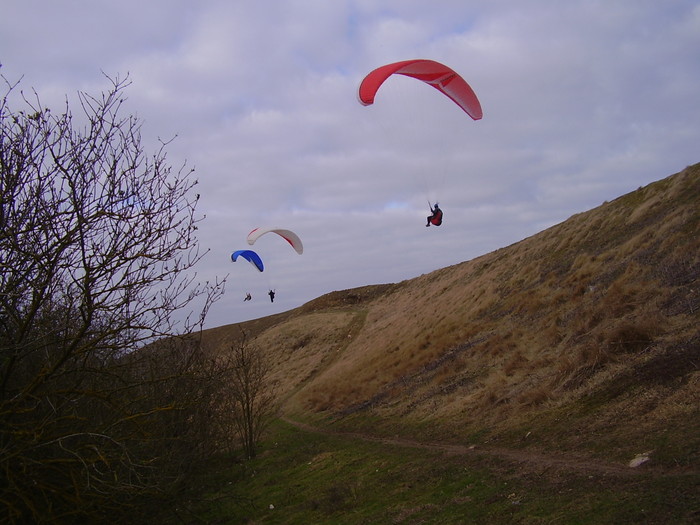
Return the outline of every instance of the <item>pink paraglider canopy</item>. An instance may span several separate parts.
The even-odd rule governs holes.
[[[361,82],[358,93],[360,102],[364,105],[373,105],[376,93],[385,80],[393,74],[399,74],[420,80],[430,85],[451,99],[473,119],[478,120],[482,118],[483,114],[480,103],[475,93],[465,80],[451,68],[433,60],[419,59],[413,59],[384,65],[370,72]]]

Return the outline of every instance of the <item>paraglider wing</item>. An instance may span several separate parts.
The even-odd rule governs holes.
[[[303,245],[301,240],[298,235],[288,229],[284,229],[272,227],[268,227],[264,228],[257,228],[253,230],[248,234],[247,241],[249,245],[253,245],[259,237],[267,233],[275,233],[287,241],[295,250],[300,256],[303,252]]]
[[[257,253],[251,250],[239,250],[232,253],[231,259],[235,262],[239,256],[247,260],[261,272],[265,269],[262,260]]]
[[[479,100],[473,90],[463,78],[448,66],[432,60],[416,59],[388,64],[375,69],[364,78],[360,85],[358,93],[360,103],[366,106],[373,104],[376,93],[385,80],[395,73],[420,80],[432,86],[455,102],[461,108],[474,120],[482,119],[483,113]]]

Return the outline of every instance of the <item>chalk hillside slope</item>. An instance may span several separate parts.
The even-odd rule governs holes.
[[[526,239],[472,260],[398,283],[332,292],[286,313],[205,331],[204,342],[214,352],[226,352],[245,331],[249,340],[265,352],[280,394],[281,413],[290,419],[325,428],[425,440],[566,450],[626,460],[642,452],[651,452],[658,465],[698,469],[700,438],[700,163],[579,215]]]

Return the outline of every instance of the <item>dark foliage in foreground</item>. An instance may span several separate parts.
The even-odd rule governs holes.
[[[196,284],[190,271],[201,258],[195,233],[198,221],[191,169],[172,170],[166,161],[165,143],[150,157],[142,149],[139,120],[121,113],[127,81],[110,79],[110,89],[98,97],[79,93],[80,116],[74,118],[68,103],[60,114],[43,107],[36,93],[31,98],[9,83],[0,104],[0,509],[2,522],[74,522],[78,519],[101,521],[132,505],[145,496],[167,493],[197,459],[208,456],[215,448],[216,437],[205,431],[214,415],[206,408],[221,389],[221,371],[202,352],[197,335],[209,307],[222,293],[222,283]],[[25,110],[13,111],[9,105],[14,98]],[[181,313],[196,307],[199,313],[190,318]]]

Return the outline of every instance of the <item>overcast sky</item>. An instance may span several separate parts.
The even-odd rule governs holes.
[[[0,0],[0,73],[38,92],[45,105],[60,108],[67,95],[72,104],[78,91],[98,94],[110,86],[103,74],[131,78],[126,109],[143,119],[143,143],[154,153],[158,138],[176,138],[166,151],[173,167],[187,160],[199,181],[202,245],[211,251],[197,269],[201,281],[228,275],[225,295],[210,311],[208,328],[290,310],[324,293],[370,284],[398,282],[505,247],[582,212],[700,161],[700,0],[512,0],[199,0]],[[415,80],[394,76],[382,86],[372,107],[358,104],[356,89],[364,76],[379,65],[412,58],[429,58],[449,65],[463,76],[481,100],[484,118],[475,122],[439,92]],[[252,248],[265,260],[266,270],[261,274],[245,261],[231,262],[232,251],[247,248],[246,233],[258,226],[281,226],[297,232],[305,244],[303,256],[271,234],[261,238]],[[445,214],[443,226],[425,228],[429,202],[438,199]],[[266,294],[270,287],[278,292],[273,304]],[[254,300],[243,303],[247,291]]]

